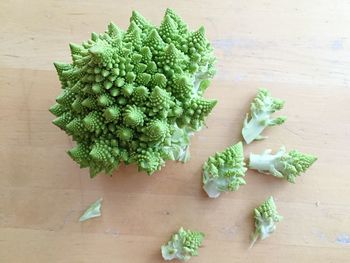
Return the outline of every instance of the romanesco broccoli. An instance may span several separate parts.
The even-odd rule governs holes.
[[[284,104],[284,101],[271,97],[270,93],[265,89],[260,89],[257,95],[251,104],[250,113],[246,117],[243,124],[242,135],[247,144],[251,143],[252,141],[257,140],[265,139],[267,137],[260,135],[266,127],[271,126],[279,125],[284,123],[287,117],[282,116],[272,119],[270,115],[276,111],[281,110]]]
[[[191,33],[181,18],[168,8],[160,27],[156,27],[134,10],[130,19],[130,25],[125,32],[111,22],[106,32],[101,34],[92,33],[91,39],[80,44],[70,44],[73,64],[54,62],[62,87],[62,92],[56,99],[57,103],[49,109],[57,118],[52,122],[76,140],[77,145],[67,152],[82,168],[89,167],[91,177],[103,171],[110,174],[123,162],[127,164],[136,163],[139,169],[150,174],[160,169],[167,160],[188,161],[190,137],[195,131],[201,130],[206,118],[218,101],[203,98],[203,94],[215,73],[213,49],[205,36],[204,27]]]
[[[169,260],[176,259],[185,261],[189,260],[193,256],[198,256],[198,250],[201,245],[204,238],[204,233],[189,230],[185,230],[181,227],[178,232],[174,234],[169,242],[161,247],[161,251],[162,255],[165,260]]]
[[[310,154],[304,154],[298,151],[293,150],[288,153],[283,145],[276,154],[271,154],[271,150],[269,149],[265,151],[260,155],[256,154],[250,154],[249,163],[249,168],[257,170],[262,173],[271,174],[276,177],[285,178],[288,182],[295,183],[296,177],[307,170],[318,158]]]
[[[272,196],[271,196],[264,202],[258,207],[254,209],[255,229],[251,236],[251,248],[257,240],[260,239],[262,240],[268,237],[275,231],[276,227],[275,223],[279,222],[284,218],[278,214],[274,200]]]
[[[219,152],[212,156],[211,156],[203,166],[203,187],[206,192],[210,198],[217,198],[222,192],[231,191],[236,191],[240,186],[245,184],[244,176],[247,169],[244,162],[243,145],[241,141],[239,143],[227,148],[223,152]]]

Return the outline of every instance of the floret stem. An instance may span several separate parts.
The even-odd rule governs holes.
[[[252,248],[258,239],[259,235],[258,237],[258,234],[256,230],[251,236],[251,240],[250,247],[248,248]]]
[[[285,148],[283,147],[275,154],[271,154],[271,150],[270,149],[266,150],[263,154],[255,154],[251,153],[250,155],[249,162],[249,168],[257,170],[262,173],[272,174],[277,177],[283,177],[283,176],[279,171],[283,169],[283,165],[279,160],[285,153]]]
[[[178,157],[177,160],[178,161],[185,163],[186,162],[190,159],[189,146],[190,145],[185,145],[187,146],[182,147]]]
[[[251,118],[251,119],[248,123],[248,115],[245,121],[242,133],[243,137],[247,144],[248,144],[255,140],[261,138],[259,139],[266,138],[267,137],[260,137],[260,135],[262,132],[266,127],[266,125],[262,125],[261,122],[262,119],[267,119],[269,118],[269,114],[268,113],[264,113],[265,116],[259,116],[259,118]]]
[[[261,218],[259,218],[255,219],[259,222],[259,225],[252,234],[251,237],[251,241],[250,248],[252,248],[257,240],[258,240],[259,237],[262,240],[266,239],[276,228],[274,221],[270,218],[265,219]]]
[[[276,159],[276,155],[266,154],[261,155],[257,154],[250,154],[249,163],[249,168],[252,169],[258,170],[260,172],[266,172],[270,171],[271,164],[272,165],[274,165]]]
[[[211,180],[206,184],[203,187],[205,191],[211,199],[212,198],[216,198],[220,196],[221,192],[219,189],[220,182],[222,182],[225,180],[223,179],[218,179],[216,180]]]

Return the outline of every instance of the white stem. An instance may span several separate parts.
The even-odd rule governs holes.
[[[250,250],[254,245],[258,238],[258,235],[254,232],[252,236],[253,236],[251,240],[250,247],[249,246]]]
[[[215,198],[219,197],[221,193],[218,189],[218,186],[215,180],[210,180],[209,182],[204,185],[203,184],[203,188],[210,198]]]
[[[184,146],[186,147],[181,148],[181,152],[179,154],[179,158],[178,156],[177,161],[183,162],[183,163],[187,162],[190,158],[189,147],[189,145]]]
[[[260,134],[261,134],[265,127],[259,124],[255,121],[252,118],[252,120],[248,122],[246,126],[243,128],[242,133],[243,137],[247,144],[251,143],[253,141],[257,138],[258,138]]]
[[[276,155],[266,154],[261,155],[257,154],[250,154],[249,163],[249,168],[264,172],[269,172],[270,170],[271,165],[273,165],[275,161],[276,157]]]

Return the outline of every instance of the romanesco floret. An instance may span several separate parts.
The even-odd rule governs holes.
[[[288,153],[283,145],[278,152],[277,150],[276,154],[271,154],[271,149],[265,150],[261,155],[257,154],[250,154],[249,163],[249,168],[257,170],[262,173],[270,174],[276,177],[285,179],[291,183],[295,183],[296,177],[307,170],[318,158],[310,154],[304,154],[298,151],[293,150]]]
[[[189,260],[193,256],[198,256],[198,250],[201,245],[204,238],[204,233],[188,230],[186,230],[181,227],[178,232],[174,234],[169,242],[161,247],[161,251],[162,255],[165,260],[169,260],[176,259],[185,261]]]
[[[274,200],[272,196],[269,197],[269,198],[258,207],[254,209],[255,229],[251,236],[251,248],[257,240],[260,239],[262,240],[268,237],[274,232],[276,228],[276,224],[275,223],[279,222],[284,218],[278,214]]]
[[[234,191],[238,190],[238,188],[246,183],[244,179],[245,173],[247,169],[244,162],[243,146],[242,141],[238,143],[225,149],[224,151],[216,153],[216,154],[208,159],[203,166],[203,188],[206,192],[210,198],[216,198],[222,193],[220,192]]]
[[[272,119],[270,115],[276,111],[281,110],[284,104],[284,101],[271,97],[269,91],[265,89],[260,89],[257,95],[251,104],[250,113],[251,114],[247,114],[243,124],[242,135],[247,144],[248,144],[255,140],[259,140],[267,138],[266,136],[262,136],[261,134],[266,127],[271,126],[279,125],[284,123],[287,117],[282,116]]]
[[[58,62],[54,63],[62,86],[62,92],[50,110],[57,118],[52,122],[72,137],[78,144],[67,153],[82,167],[89,167],[91,177],[101,172],[112,173],[122,161],[126,164],[136,163],[139,169],[150,174],[160,169],[167,160],[188,161],[190,136],[203,127],[205,119],[218,101],[203,98],[203,94],[215,72],[214,65],[215,59],[212,48],[205,36],[204,27],[191,33],[181,18],[168,8],[159,28],[153,25],[138,13],[134,11],[130,19],[130,26],[125,32],[111,22],[106,32],[101,34],[92,33],[91,39],[79,45],[70,43],[73,63],[69,64]]]

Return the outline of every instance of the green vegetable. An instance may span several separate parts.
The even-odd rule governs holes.
[[[210,198],[217,198],[222,192],[231,191],[236,191],[240,186],[246,183],[244,179],[245,173],[247,169],[244,162],[243,145],[241,141],[239,143],[227,148],[223,152],[219,152],[212,156],[211,156],[203,166],[203,187],[206,192]]]
[[[174,234],[169,242],[161,247],[161,251],[162,255],[165,260],[169,260],[176,259],[185,261],[189,260],[193,256],[198,256],[198,250],[204,238],[204,233],[189,230],[185,230],[181,227],[178,232]]]
[[[254,209],[255,229],[251,236],[251,242],[252,240],[251,247],[252,247],[257,240],[260,239],[262,240],[268,237],[274,232],[276,228],[276,224],[275,223],[279,222],[284,218],[278,214],[274,200],[272,196],[271,196],[264,202],[258,207]]]
[[[88,207],[83,214],[79,219],[80,222],[82,222],[92,218],[101,216],[101,203],[103,199],[101,198],[100,198],[97,200]]]
[[[276,111],[281,110],[284,105],[284,101],[271,97],[270,93],[265,89],[260,89],[256,97],[251,104],[250,113],[246,117],[243,126],[242,133],[243,137],[247,144],[248,144],[255,140],[261,140],[267,138],[267,137],[260,135],[266,127],[271,126],[279,125],[284,123],[287,117],[282,116],[272,119],[270,115]]]
[[[218,101],[203,98],[203,94],[215,72],[214,65],[215,59],[212,48],[205,36],[204,27],[191,33],[182,19],[168,8],[160,27],[156,27],[134,10],[130,19],[130,25],[126,33],[111,22],[106,32],[101,34],[92,33],[91,39],[79,45],[70,43],[73,63],[69,64],[58,62],[54,62],[62,87],[62,92],[56,99],[57,103],[49,109],[57,118],[52,122],[69,135],[78,143],[74,148],[68,151],[69,156],[82,167],[89,167],[91,178],[103,171],[109,174],[116,170],[121,162],[127,164],[136,163],[139,169],[150,174],[161,169],[166,160],[188,161],[189,157],[190,136],[203,127],[205,119]]]
[[[288,153],[283,145],[276,154],[271,154],[271,150],[269,149],[265,151],[260,155],[254,154],[250,154],[249,163],[249,168],[257,170],[262,173],[270,174],[276,177],[285,179],[291,183],[295,183],[296,177],[307,170],[318,158],[310,154],[304,154],[298,151],[293,150]]]

